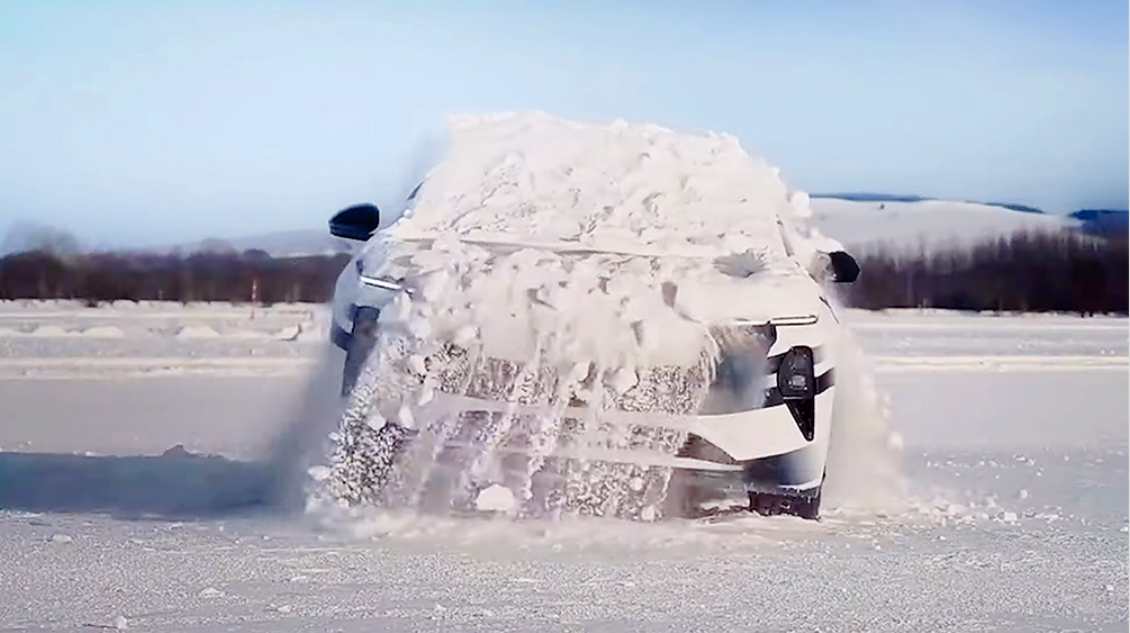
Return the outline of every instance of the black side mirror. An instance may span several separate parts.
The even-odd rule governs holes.
[[[831,277],[831,281],[839,283],[852,283],[857,279],[860,273],[860,267],[854,258],[846,252],[842,251],[838,251],[827,254],[830,260]]]
[[[330,233],[334,236],[357,241],[367,241],[376,230],[379,224],[379,210],[375,205],[366,203],[352,206],[341,211],[334,215],[329,222]]]

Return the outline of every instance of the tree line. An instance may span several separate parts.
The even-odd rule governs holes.
[[[983,242],[970,248],[911,254],[877,251],[857,256],[862,272],[856,283],[841,287],[845,304],[866,309],[901,308],[938,308],[980,311],[1074,312],[1083,314],[1128,312],[1129,263],[1126,233],[1116,233],[1098,237],[1067,231],[1056,233],[1022,233]],[[46,250],[37,250],[0,257],[0,299],[78,299],[92,305],[117,300],[141,300],[280,303],[287,302],[329,302],[337,276],[350,259],[347,254],[275,258],[262,251],[230,252],[199,252],[190,255],[127,253],[63,254]]]
[[[237,303],[256,301],[265,304],[297,302],[323,303],[330,300],[336,277],[349,261],[348,254],[292,257],[273,257],[262,251],[253,250],[242,253],[223,253],[201,252],[185,256],[170,254],[101,253],[80,255],[60,255],[43,249],[6,256],[0,260],[0,299],[74,299],[86,301],[89,305],[119,300],[232,302]]]
[[[977,311],[1071,312],[1083,314],[1108,313],[1127,314],[1130,283],[1127,234],[1120,231],[1096,236],[1066,230],[1058,232],[1020,232],[1010,236],[984,241],[970,248],[904,255],[881,251],[866,254],[857,258],[863,272],[854,284],[844,289],[844,298],[849,305],[867,309],[900,308],[937,308]]]

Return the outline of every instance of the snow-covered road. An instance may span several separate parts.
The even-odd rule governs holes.
[[[298,313],[242,324],[232,310],[158,316],[88,314],[0,308],[0,484],[0,630],[90,630],[90,626],[149,631],[566,631],[929,630],[960,631],[1127,630],[1127,323],[1125,319],[849,314],[849,318],[876,366],[878,387],[889,396],[895,424],[903,439],[903,469],[909,488],[907,505],[887,512],[832,510],[820,524],[789,518],[744,517],[718,522],[678,520],[648,525],[589,520],[521,524],[481,518],[426,518],[381,514],[341,523],[265,509],[260,503],[277,481],[265,462],[275,436],[290,422],[310,414],[334,382],[315,339],[295,335],[292,325],[317,321]],[[223,456],[207,459],[165,450],[176,446]]]

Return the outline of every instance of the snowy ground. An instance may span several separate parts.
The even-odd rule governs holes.
[[[67,305],[0,305],[0,631],[111,628],[151,631],[359,631],[382,630],[514,631],[941,630],[1127,630],[1128,432],[1127,320],[1106,318],[962,316],[942,313],[848,314],[849,320],[868,353],[904,444],[905,505],[885,511],[830,508],[822,523],[761,517],[646,525],[577,520],[554,524],[517,524],[495,519],[446,519],[377,514],[343,523],[265,507],[276,495],[290,425],[332,409],[336,356],[323,344],[324,310],[283,305],[251,314],[250,307],[155,305],[88,309]]]

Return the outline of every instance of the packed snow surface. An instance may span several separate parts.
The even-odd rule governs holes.
[[[0,318],[22,333],[48,323],[81,332],[90,323],[115,324],[128,339],[13,337],[0,342],[0,368],[14,360],[78,360],[85,354],[143,358],[163,354],[170,363],[245,358],[303,363],[284,376],[265,363],[236,378],[224,367],[200,374],[73,372],[57,380],[0,371],[0,630],[89,631],[117,627],[154,632],[271,631],[736,631],[763,630],[884,631],[1125,631],[1127,627],[1127,320],[1056,315],[967,315],[939,312],[844,313],[876,368],[876,393],[887,400],[904,448],[898,455],[907,487],[904,507],[876,510],[832,503],[819,524],[786,517],[745,517],[645,524],[590,519],[517,523],[499,516],[446,518],[394,511],[363,513],[344,522],[317,523],[264,506],[278,474],[273,464],[293,436],[289,424],[333,427],[341,355],[311,376],[320,346],[233,338],[180,341],[165,323],[209,325],[219,332],[280,328],[283,319],[304,319],[311,306],[280,307],[265,316],[240,307],[134,306],[88,310],[77,306],[0,304]]]

